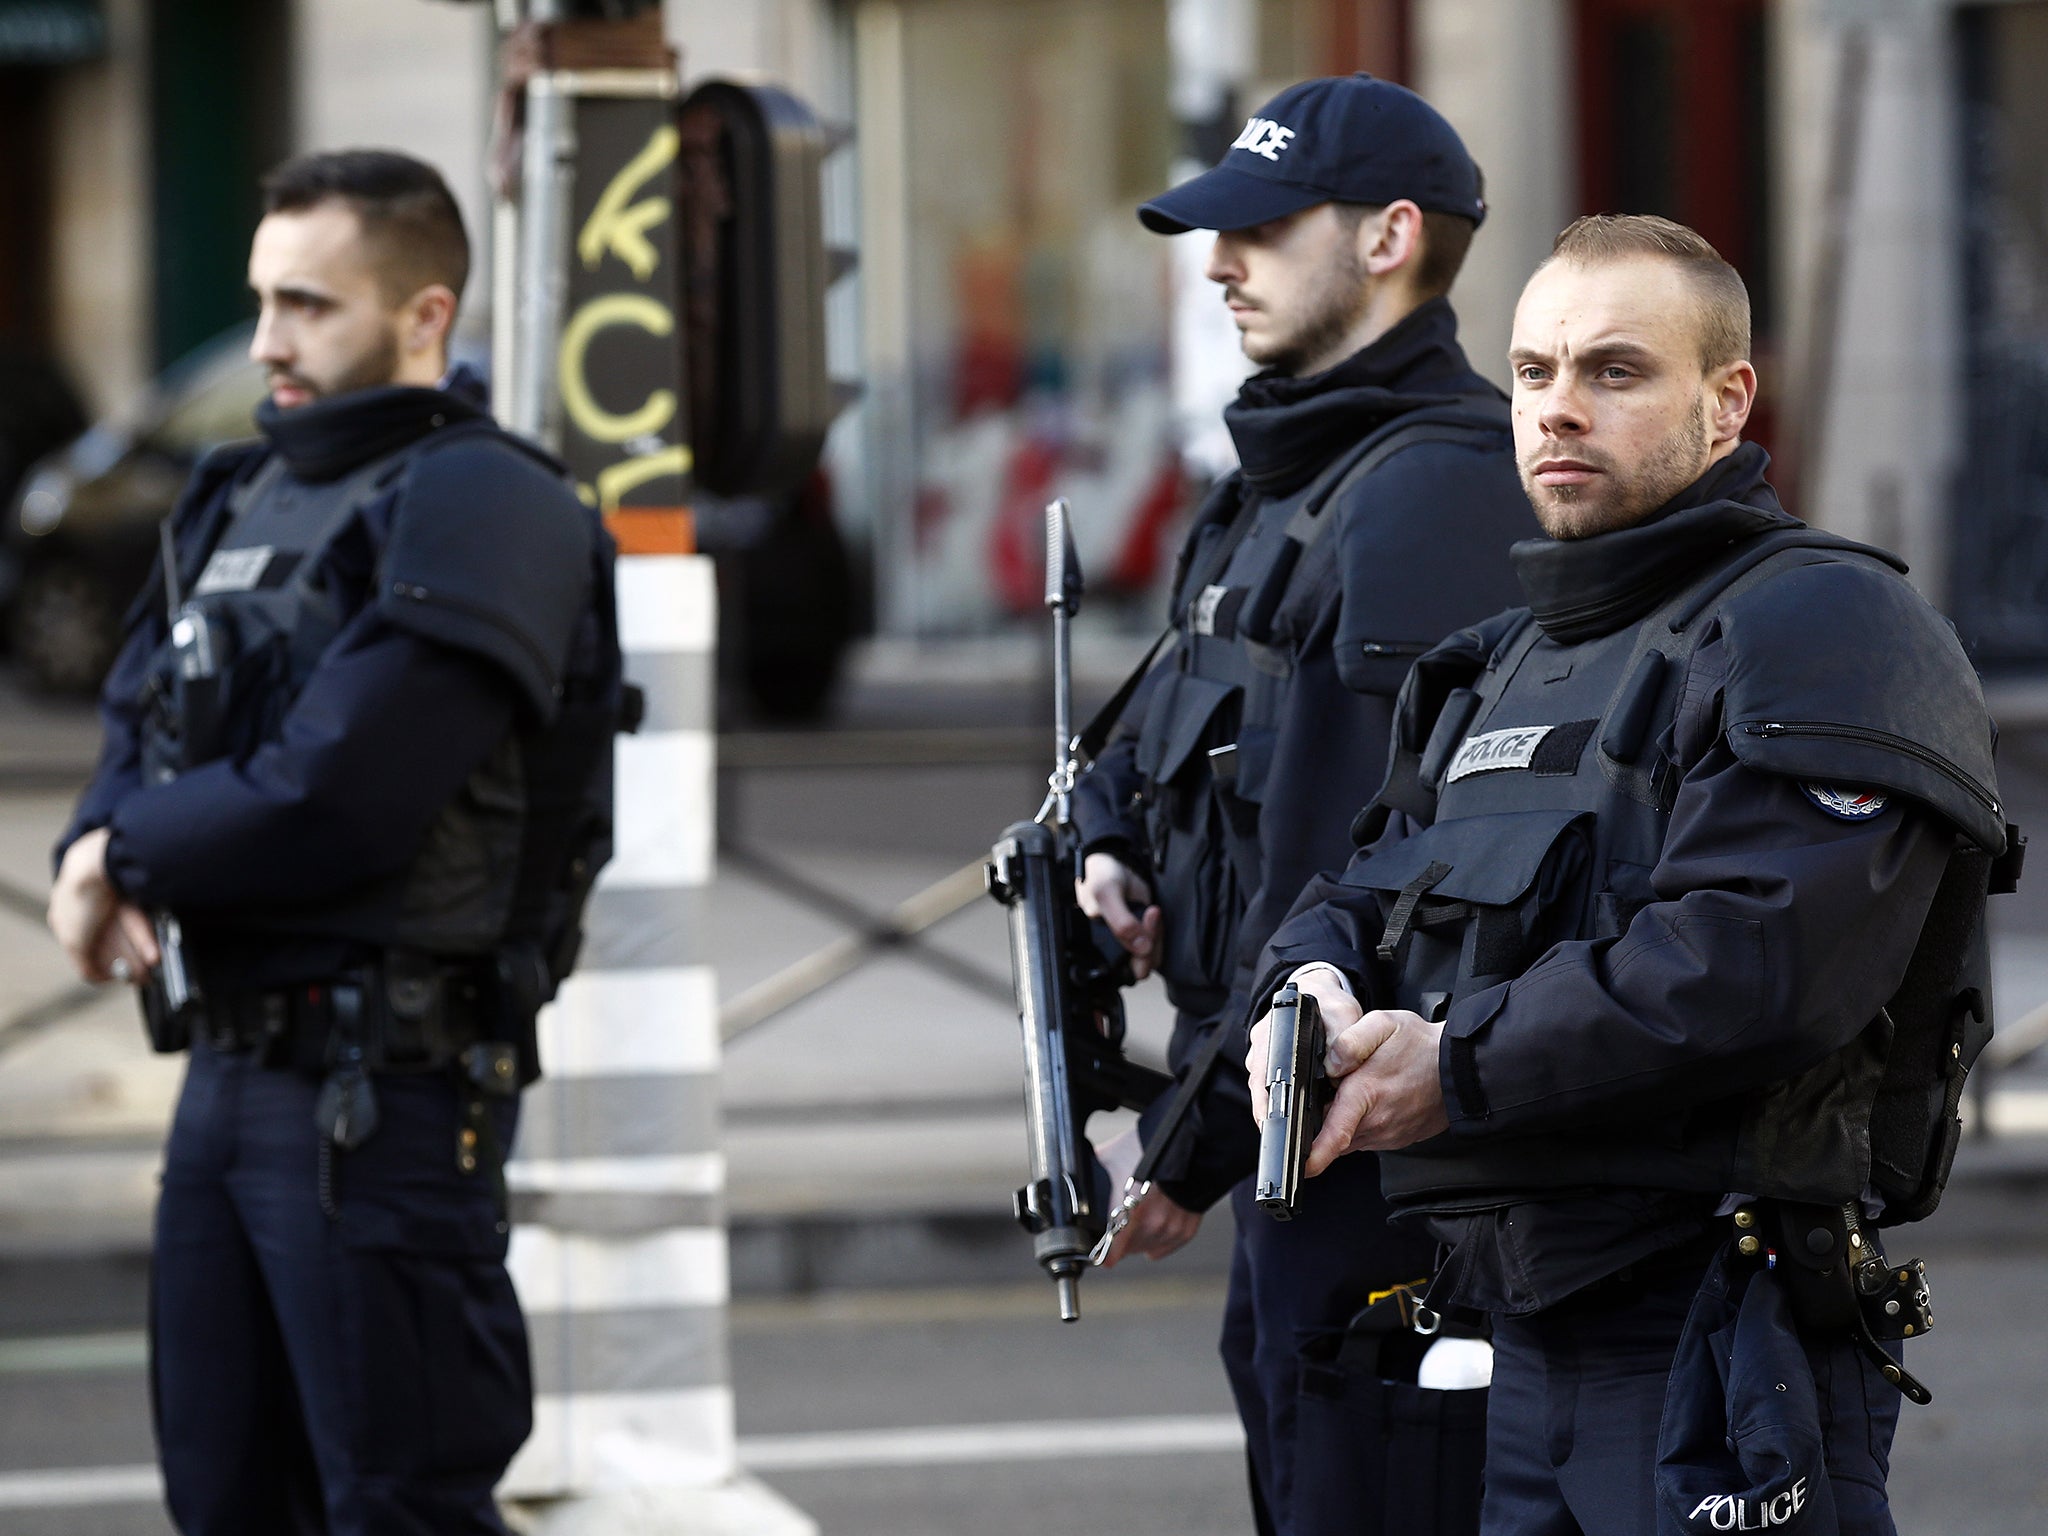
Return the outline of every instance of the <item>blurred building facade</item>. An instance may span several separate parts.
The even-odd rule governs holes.
[[[1663,212],[1696,225],[1742,268],[1756,300],[1764,400],[1758,423],[1804,516],[1902,551],[1990,663],[2048,660],[2048,104],[2048,0],[749,0],[667,0],[667,22],[691,77],[748,70],[783,80],[858,135],[829,168],[827,225],[861,252],[857,280],[834,291],[831,350],[866,393],[836,429],[829,456],[842,518],[870,553],[877,630],[908,639],[1000,631],[1033,605],[1036,505],[1056,489],[1075,499],[1092,576],[1149,614],[1186,498],[1181,450],[1212,464],[1217,443],[1193,434],[1234,383],[1223,316],[1199,282],[1200,253],[1141,233],[1132,205],[1220,148],[1215,131],[1294,78],[1361,67],[1414,84],[1459,126],[1487,174],[1491,214],[1456,293],[1468,351],[1497,377],[1519,284],[1570,216],[1599,209]],[[484,164],[495,63],[493,6],[424,0],[0,0],[0,195],[13,211],[0,238],[0,338],[53,356],[98,409],[246,310],[240,278],[257,170],[292,150],[357,141],[398,144],[442,164],[486,242]],[[487,284],[470,292],[471,324],[485,321]]]
[[[1227,93],[1229,122],[1294,78],[1363,67],[1414,84],[1460,127],[1488,175],[1491,214],[1456,293],[1469,351],[1499,378],[1515,294],[1559,227],[1582,211],[1655,211],[1695,224],[1740,267],[1753,290],[1764,395],[1755,425],[1804,516],[1900,550],[1989,664],[2048,660],[2048,130],[2035,81],[2048,77],[2048,4],[2030,0],[1328,0],[788,0],[695,45],[697,67],[751,66],[797,78],[822,99],[856,103],[865,406],[842,430],[848,508],[873,532],[881,628],[936,636],[995,624],[1030,601],[1014,552],[1032,502],[1055,481],[1095,533],[1094,568],[1133,588],[1160,576],[1161,456],[1187,444],[1199,414],[1170,399],[1175,371],[1200,372],[1215,346],[1173,326],[1175,285],[1200,287],[1199,263],[1135,232],[1129,207],[1170,173],[1221,150],[1186,100],[1190,71],[1212,70]],[[1190,28],[1227,57],[1188,58]],[[1209,381],[1212,409],[1231,380]]]

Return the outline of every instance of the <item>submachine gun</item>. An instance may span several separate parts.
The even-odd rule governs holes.
[[[1087,1119],[1097,1111],[1143,1107],[1172,1086],[1166,1075],[1125,1059],[1121,988],[1133,980],[1127,956],[1106,929],[1087,920],[1075,899],[1076,847],[1069,802],[1081,755],[1072,727],[1070,622],[1084,589],[1064,498],[1047,507],[1046,607],[1052,612],[1055,698],[1055,764],[1044,803],[1034,818],[1006,827],[987,861],[988,891],[1008,912],[1013,977],[1024,1056],[1030,1181],[1013,1196],[1016,1218],[1032,1236],[1034,1257],[1056,1284],[1061,1320],[1078,1320],[1078,1282],[1108,1224],[1108,1184],[1085,1136]]]

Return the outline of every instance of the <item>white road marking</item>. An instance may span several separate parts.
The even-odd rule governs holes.
[[[137,1369],[147,1366],[147,1335],[137,1330],[74,1335],[0,1339],[0,1374],[63,1373]]]
[[[1078,1457],[1241,1452],[1244,1440],[1239,1422],[1230,1415],[1188,1415],[1075,1421],[1022,1422],[744,1437],[738,1442],[739,1461],[750,1472],[816,1471],[986,1463]],[[0,1510],[149,1503],[162,1500],[161,1480],[154,1465],[130,1465],[0,1473]]]
[[[1236,1417],[1228,1415],[1186,1415],[1139,1418],[955,1425],[900,1429],[742,1437],[738,1446],[741,1464],[753,1472],[828,1470],[1194,1452],[1242,1452],[1244,1434]]]
[[[0,1473],[0,1509],[26,1509],[159,1502],[163,1496],[159,1474],[153,1464]]]

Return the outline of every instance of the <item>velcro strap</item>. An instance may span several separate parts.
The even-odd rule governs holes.
[[[1383,962],[1394,963],[1412,925],[1418,905],[1429,890],[1451,873],[1452,865],[1439,861],[1433,861],[1402,889],[1387,920],[1377,952]]]

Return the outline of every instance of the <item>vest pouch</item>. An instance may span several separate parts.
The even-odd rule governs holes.
[[[1177,672],[1169,674],[1153,692],[1139,735],[1135,766],[1160,800],[1170,798],[1165,792],[1204,788],[1190,768],[1205,776],[1207,749],[1232,742],[1241,696],[1239,686],[1196,675]]]
[[[1497,980],[1517,975],[1554,943],[1581,933],[1591,895],[1591,814],[1575,810],[1540,810],[1465,817],[1432,825],[1351,867],[1343,883],[1375,891],[1384,920],[1378,958],[1394,970],[1397,1005],[1440,1018],[1454,1001]]]
[[[1148,833],[1156,878],[1155,895],[1164,913],[1159,969],[1177,998],[1199,1007],[1195,996],[1226,990],[1232,978],[1235,930],[1245,898],[1232,848],[1236,836],[1217,789],[1207,752],[1233,743],[1242,695],[1237,685],[1175,672],[1154,692],[1141,735],[1137,763],[1149,786]]]

